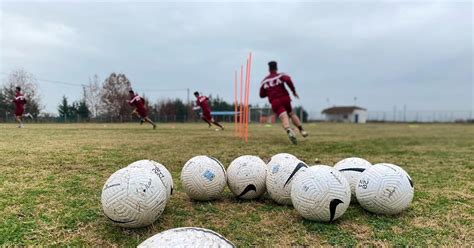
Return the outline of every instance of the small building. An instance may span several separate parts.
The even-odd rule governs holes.
[[[328,108],[323,110],[322,112],[326,117],[326,121],[337,122],[360,123],[366,123],[367,117],[367,109],[355,106],[333,106],[335,107]]]

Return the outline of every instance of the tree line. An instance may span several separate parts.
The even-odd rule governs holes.
[[[71,101],[65,94],[57,107],[58,114],[55,118],[59,121],[88,121],[93,120],[116,121],[132,121],[131,113],[132,107],[125,101],[129,99],[129,90],[132,89],[132,84],[125,74],[117,73],[111,73],[105,80],[101,81],[97,74],[90,78],[87,84],[82,85],[82,94],[81,98],[75,101]],[[40,116],[54,118],[45,114],[41,115],[42,108],[40,96],[38,92],[38,81],[32,74],[22,69],[10,73],[0,90],[0,120],[5,119],[10,119],[14,112],[14,106],[11,102],[15,94],[15,87],[20,86],[27,99],[26,112],[30,112],[36,119]],[[185,102],[178,98],[174,99],[161,99],[152,103],[146,95],[140,95],[144,98],[147,109],[151,118],[157,121],[186,121],[198,119],[198,114],[194,112],[190,103]],[[218,96],[215,97],[209,96],[213,111],[234,111],[234,104],[226,101]],[[307,114],[304,110],[304,119],[307,119]]]

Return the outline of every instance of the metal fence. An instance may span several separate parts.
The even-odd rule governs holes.
[[[387,121],[394,122],[466,122],[473,119],[473,111],[394,111],[390,112],[384,111],[369,111],[368,114],[368,121],[379,121],[383,122]]]
[[[138,118],[129,116],[115,117],[107,117],[103,116],[91,118],[86,118],[86,119],[78,117],[72,118],[48,117],[40,116],[30,121],[27,117],[23,119],[27,122],[44,123],[82,123],[86,122],[99,123],[105,123],[118,122],[116,123],[125,122],[131,122],[138,121]],[[149,117],[155,122],[190,122],[195,121],[195,118],[189,118],[186,115],[182,116],[173,115],[161,116],[150,115]],[[11,116],[0,118],[0,123],[5,122],[15,122],[15,117]]]
[[[369,122],[422,122],[426,123],[435,122],[445,123],[462,122],[474,122],[474,111],[464,110],[459,111],[368,111],[368,115],[367,120]],[[315,121],[325,121],[325,116],[318,112],[310,112],[310,120]]]
[[[395,111],[368,111],[367,122],[421,122],[425,123],[436,122],[444,123],[463,122],[474,122],[474,111]],[[108,122],[132,122],[139,120],[135,117],[130,116],[112,117],[107,117],[103,116],[94,118],[82,119],[78,117],[72,119],[68,118],[49,117],[39,117],[33,120],[27,120],[27,122],[48,123],[66,123],[89,122],[105,123]],[[160,115],[152,114],[148,117],[156,122],[196,122],[201,121],[198,115]],[[261,122],[262,116],[270,118],[272,117],[270,112],[257,109],[250,112],[250,122],[257,123]],[[325,116],[318,112],[309,112],[309,121],[325,121]],[[234,122],[234,116],[230,115],[224,116],[214,116],[215,120],[222,122]],[[15,122],[14,116],[10,115],[0,117],[0,122]]]
[[[71,118],[44,116],[40,116],[32,120],[25,118],[24,119],[25,122],[43,123],[85,123],[89,122],[94,123],[111,123],[132,122],[139,121],[138,117],[127,116],[111,117],[101,116],[92,118],[88,118],[84,119],[79,117]],[[195,122],[202,121],[198,115],[187,116],[189,115],[156,115],[152,114],[148,117],[153,121],[158,123],[177,122]],[[234,122],[234,116],[214,116],[214,120],[221,122]],[[0,123],[11,123],[15,122],[14,116],[8,115],[9,116],[0,117]],[[254,117],[253,120],[257,120]]]

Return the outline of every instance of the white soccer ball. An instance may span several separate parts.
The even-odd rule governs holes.
[[[291,193],[291,199],[294,207],[300,215],[307,219],[325,222],[330,222],[342,216],[347,209],[350,203],[351,195],[349,183],[341,173],[332,167],[324,165],[319,165],[315,166],[312,166],[303,171],[295,180],[293,183]]]
[[[295,177],[303,170],[308,167],[305,163],[295,157],[291,155],[292,156],[274,156],[267,165],[267,171],[266,184],[267,190],[271,198],[276,202],[280,204],[291,205],[291,198],[290,196],[292,183]]]
[[[195,156],[186,162],[181,171],[181,182],[185,192],[191,199],[203,201],[216,199],[220,197],[225,187],[227,180],[225,168],[217,159],[207,156]]]
[[[128,166],[128,167],[141,168],[149,171],[157,175],[162,181],[165,186],[167,190],[168,191],[166,191],[168,199],[173,192],[173,181],[171,173],[167,170],[165,166],[155,161],[151,160],[141,160],[133,162],[129,165]]]
[[[270,160],[274,160],[275,158],[275,160],[284,159],[298,159],[297,157],[291,154],[287,153],[279,153],[274,155],[273,155]]]
[[[270,159],[267,164],[267,171],[269,170],[271,165],[270,163],[272,160],[276,161],[290,159],[300,160],[297,157],[291,154],[287,153],[280,153],[273,155]]]
[[[258,157],[249,155],[245,155],[239,157],[232,161],[227,170],[227,181],[229,188],[233,194],[239,198],[248,199],[253,199],[257,198],[263,194],[266,190],[266,165],[264,161]]]
[[[414,190],[412,181],[410,177],[401,167],[387,163],[379,163],[381,164],[376,164],[365,170],[359,178],[359,182],[356,188],[356,196],[359,203],[364,209],[374,213],[392,215],[397,214],[408,208],[414,196]]]
[[[167,230],[159,233],[149,238],[140,244],[137,248],[172,247],[217,247],[228,248],[235,247],[235,245],[221,235],[211,230],[202,228],[190,227],[181,227]]]
[[[352,158],[347,158],[342,160],[335,164],[334,168],[342,173],[349,183],[351,190],[351,202],[356,202],[355,189],[359,181],[358,180],[362,172],[373,164],[364,159],[355,157],[350,157]]]
[[[122,227],[136,228],[146,226],[152,223],[158,219],[164,210],[167,202],[166,187],[156,175],[148,171],[138,168],[130,168],[126,167],[117,171],[111,175],[104,185],[101,196],[102,208],[106,217],[107,217],[115,224]]]

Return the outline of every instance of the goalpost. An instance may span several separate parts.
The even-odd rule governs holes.
[[[251,122],[256,123],[266,124],[275,123],[277,118],[270,107],[251,107],[249,113],[249,117]]]

